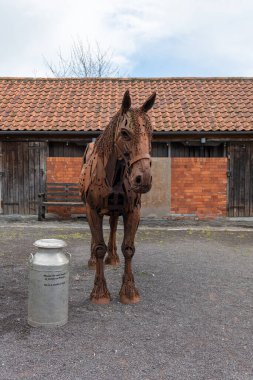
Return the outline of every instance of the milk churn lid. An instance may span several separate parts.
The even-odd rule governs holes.
[[[33,245],[40,248],[46,248],[53,249],[62,248],[66,246],[67,246],[66,242],[62,240],[56,239],[41,239],[34,242]]]

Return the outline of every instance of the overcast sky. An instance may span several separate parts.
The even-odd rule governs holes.
[[[110,47],[114,54],[114,60],[120,67],[122,75],[126,74],[131,77],[207,76],[253,76],[253,0],[248,0],[88,0],[0,0],[0,76],[50,76],[42,56],[53,62],[59,49],[67,54],[73,40],[78,38],[84,41],[98,41],[103,50]]]

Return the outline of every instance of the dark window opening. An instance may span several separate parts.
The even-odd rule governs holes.
[[[151,153],[152,157],[168,157],[168,151],[169,153],[168,145],[167,143],[159,142],[152,142],[152,151]]]
[[[225,153],[225,150],[224,143],[218,143],[220,142],[202,144],[196,141],[197,142],[187,143],[181,143],[179,142],[171,143],[171,157],[223,157]]]
[[[49,157],[82,157],[86,148],[87,144],[86,142],[74,143],[76,142],[49,142]]]

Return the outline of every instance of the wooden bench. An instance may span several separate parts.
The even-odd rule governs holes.
[[[38,205],[38,221],[45,219],[45,215],[47,207],[54,206],[58,207],[59,206],[70,207],[79,206],[84,207],[84,203],[81,200],[79,190],[80,192],[80,186],[76,183],[46,183],[46,189],[44,193],[38,193],[39,200]]]

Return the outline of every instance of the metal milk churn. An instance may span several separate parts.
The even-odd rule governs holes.
[[[42,239],[35,242],[34,246],[38,248],[36,253],[30,255],[29,264],[29,286],[28,309],[28,324],[32,326],[62,326],[68,321],[68,298],[69,276],[69,268],[70,254],[63,252],[63,248],[66,247],[66,243],[62,240],[54,239]]]

